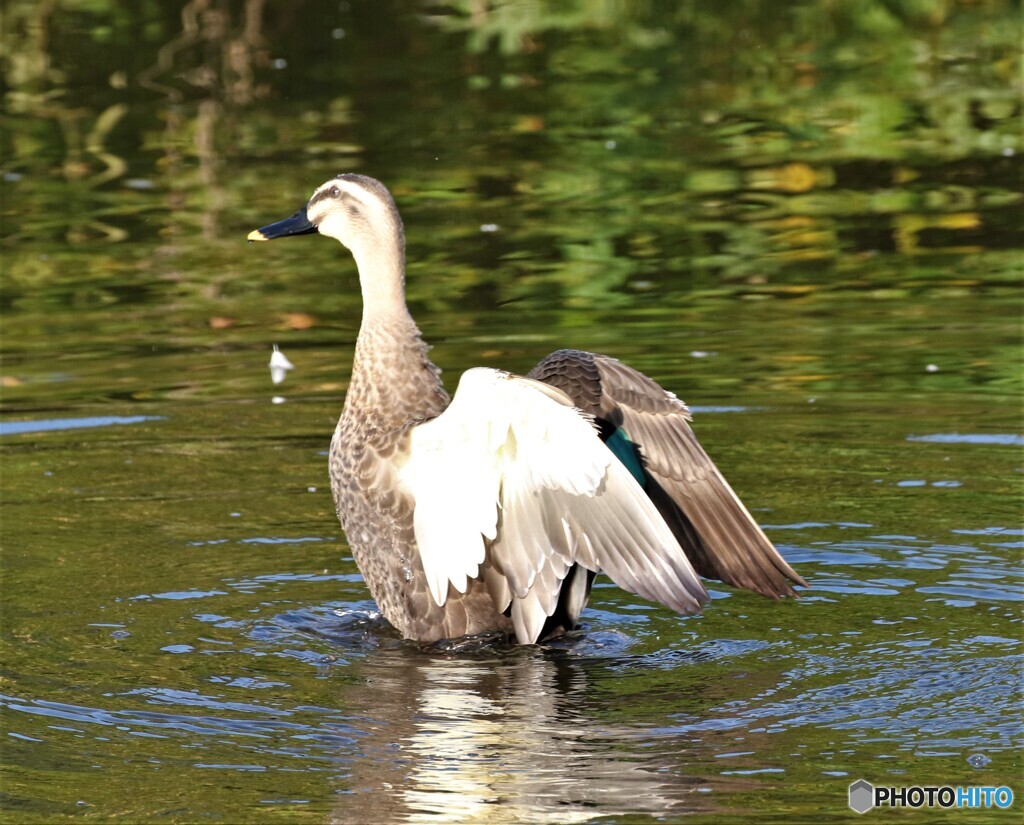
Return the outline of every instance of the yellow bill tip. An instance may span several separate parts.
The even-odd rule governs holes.
[[[270,240],[258,229],[257,229],[250,232],[247,237],[247,240],[251,242],[256,241],[265,241]]]

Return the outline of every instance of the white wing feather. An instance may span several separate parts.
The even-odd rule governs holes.
[[[522,488],[559,487],[578,493],[592,492],[603,475],[611,454],[580,460],[595,439],[593,430],[575,409],[553,401],[548,395],[558,392],[536,382],[489,369],[479,368],[465,372],[450,406],[441,416],[412,429],[409,459],[399,474],[415,500],[414,527],[421,558],[431,592],[437,605],[444,605],[449,580],[460,593],[466,591],[467,579],[477,577],[485,552],[485,542],[496,538],[502,484],[511,467],[517,468]]]
[[[444,605],[449,582],[460,593],[466,590],[468,579],[477,577],[490,547],[486,576],[502,610],[511,601],[520,641],[534,642],[545,617],[554,613],[560,584],[572,562],[608,573],[620,586],[684,612],[694,612],[708,596],[680,547],[643,490],[600,440],[591,423],[560,391],[539,382],[480,367],[465,372],[450,406],[441,416],[412,429],[409,457],[399,474],[415,501],[414,526],[418,548],[432,596],[438,605]]]

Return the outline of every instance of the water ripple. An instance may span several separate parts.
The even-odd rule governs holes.
[[[166,420],[166,416],[149,416],[142,415],[125,417],[113,416],[105,416],[74,418],[45,419],[26,421],[0,421],[0,436],[48,431],[84,428],[92,428],[119,425],[127,425],[145,422]]]
[[[987,434],[936,433],[923,435],[906,435],[906,441],[954,444],[997,445],[1014,446],[1024,446],[1024,436],[1009,433]]]

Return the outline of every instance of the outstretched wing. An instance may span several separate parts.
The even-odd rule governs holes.
[[[594,572],[603,571],[620,587],[684,613],[697,612],[709,597],[673,534],[640,486],[600,440],[591,421],[559,390],[539,382],[488,369],[472,369],[464,374],[450,406],[438,417],[411,430],[408,460],[398,472],[415,503],[414,528],[421,559],[434,602],[443,606],[450,586],[464,593],[469,579],[482,576],[501,611],[510,604],[519,642],[533,642],[556,607],[561,588],[574,563]]]
[[[783,595],[796,596],[792,584],[807,584],[784,560],[750,514],[702,447],[689,426],[690,414],[685,404],[648,377],[608,356],[572,350],[560,350],[546,357],[529,375],[564,391],[578,408],[594,416],[608,435],[620,429],[639,450],[645,475],[645,489],[700,574],[776,598]]]

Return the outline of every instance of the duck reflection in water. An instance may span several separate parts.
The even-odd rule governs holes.
[[[613,700],[593,696],[586,668],[601,665],[599,660],[580,658],[566,651],[531,649],[452,656],[420,651],[378,650],[356,668],[366,683],[343,687],[342,706],[364,717],[366,731],[359,743],[360,758],[354,761],[348,794],[342,796],[332,821],[350,824],[359,812],[373,811],[373,821],[425,823],[477,822],[575,822],[628,813],[681,814],[708,807],[706,795],[695,792],[697,780],[683,775],[678,767],[685,758],[669,739],[664,750],[638,746],[650,742],[650,731],[616,724]]]

